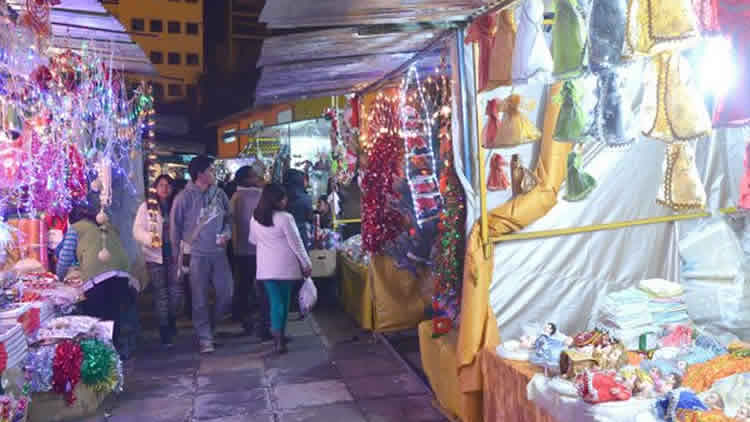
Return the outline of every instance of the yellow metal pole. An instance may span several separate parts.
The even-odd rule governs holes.
[[[475,109],[477,124],[477,129],[475,134],[477,149],[478,179],[480,198],[480,234],[485,255],[485,259],[489,259],[491,252],[491,244],[489,241],[489,235],[487,205],[487,195],[485,179],[485,158],[481,140],[482,116],[480,111],[478,94],[479,88],[479,45],[475,42],[473,45],[473,52],[475,99]]]
[[[549,230],[533,232],[519,233],[504,235],[492,238],[491,242],[496,243],[517,240],[523,240],[543,238],[585,233],[608,230],[612,230],[630,227],[644,225],[664,223],[702,218],[712,215],[707,212],[697,212],[699,213],[680,214],[669,216],[648,218],[586,226]]]

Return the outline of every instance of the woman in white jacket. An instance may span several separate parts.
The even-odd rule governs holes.
[[[285,211],[288,199],[285,189],[280,184],[269,184],[264,188],[250,224],[249,240],[256,245],[257,262],[256,279],[263,282],[270,304],[271,330],[276,342],[275,349],[277,353],[286,353],[285,332],[290,303],[291,290],[293,286],[311,275],[311,263],[293,216]]]
[[[176,320],[183,294],[181,285],[176,276],[176,264],[172,258],[171,245],[169,241],[169,225],[172,200],[172,178],[167,175],[160,175],[151,187],[147,200],[139,207],[133,227],[133,233],[134,237],[141,247],[154,291],[154,297],[155,307],[160,326],[160,335],[162,344],[166,347],[171,347],[177,333],[176,326]]]

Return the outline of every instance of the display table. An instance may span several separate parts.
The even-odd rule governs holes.
[[[484,394],[483,407],[484,422],[502,422],[513,421],[536,422],[556,422],[558,421],[540,408],[527,398],[527,386],[534,375],[542,371],[528,362],[513,361],[502,359],[492,349],[483,349],[480,353],[480,362],[483,379]]]
[[[430,320],[421,322],[418,327],[422,367],[434,392],[438,402],[444,413],[464,422],[475,422],[481,420],[482,408],[480,401],[471,399],[475,396],[461,393],[458,375],[457,345],[458,339],[458,332],[454,330],[442,336],[433,339],[433,324]]]
[[[425,317],[425,311],[430,303],[430,299],[422,287],[426,272],[420,272],[420,278],[415,277],[407,271],[396,268],[390,257],[380,255],[371,257],[370,266],[365,269],[344,255],[339,254],[340,276],[340,299],[345,310],[365,329],[380,332],[397,331],[416,327]]]
[[[360,327],[369,330],[373,330],[372,305],[372,292],[370,286],[367,281],[368,268],[359,264],[344,254],[339,253],[337,261],[340,274],[339,281],[339,295],[340,301],[345,311],[356,320]]]

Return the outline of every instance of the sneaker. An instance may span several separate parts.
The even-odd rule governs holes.
[[[215,352],[215,349],[213,343],[209,342],[205,343],[201,343],[200,348],[200,353],[203,354],[209,354]]]

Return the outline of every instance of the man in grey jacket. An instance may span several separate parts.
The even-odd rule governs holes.
[[[200,353],[210,353],[214,351],[214,340],[212,324],[224,320],[231,308],[234,283],[226,252],[227,243],[231,238],[231,212],[226,194],[216,186],[214,160],[204,155],[199,155],[190,162],[188,169],[192,181],[175,198],[171,213],[170,236],[173,254],[177,260],[187,244],[190,251],[189,276],[192,299],[192,319],[200,344]],[[211,318],[208,297],[208,289],[211,282],[215,290],[216,299],[213,322]]]
[[[230,208],[233,218],[233,230],[232,243],[234,254],[234,266],[236,281],[236,291],[233,314],[241,320],[247,335],[253,334],[253,322],[251,318],[250,299],[254,298],[253,302],[258,305],[258,316],[255,322],[255,334],[263,341],[271,339],[268,303],[262,282],[256,282],[256,246],[249,241],[250,222],[261,195],[264,182],[262,175],[264,171],[260,162],[252,166],[243,166],[237,171],[234,179],[238,187],[230,202]]]

